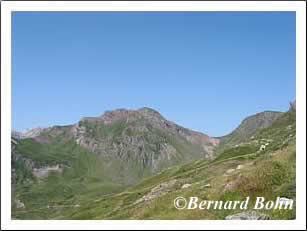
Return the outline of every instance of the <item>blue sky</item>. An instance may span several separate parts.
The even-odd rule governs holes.
[[[286,111],[290,100],[295,99],[295,12],[15,12],[12,16],[12,128],[18,130],[40,126],[75,124],[82,116],[97,116],[108,110],[119,108],[135,109],[145,106],[154,108],[167,118],[185,127],[204,132],[212,136],[222,136],[232,131],[247,116],[266,110]]]

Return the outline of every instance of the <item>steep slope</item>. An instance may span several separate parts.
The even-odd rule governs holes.
[[[265,111],[248,117],[243,120],[240,124],[234,131],[227,135],[222,137],[220,137],[221,142],[221,146],[231,146],[247,140],[251,137],[256,134],[256,132],[264,128],[268,127],[277,119],[283,114],[282,112],[270,111]]]
[[[252,143],[244,143],[226,150],[215,160],[199,160],[186,164],[167,169],[155,176],[147,178],[140,183],[127,189],[123,192],[110,196],[93,198],[80,203],[80,209],[67,209],[60,215],[52,217],[58,219],[65,219],[69,218],[76,219],[224,219],[229,215],[243,212],[239,209],[231,210],[198,210],[177,210],[174,206],[174,199],[180,196],[186,198],[198,196],[201,200],[216,200],[220,201],[235,200],[243,200],[248,196],[250,197],[249,210],[251,210],[257,196],[262,196],[267,200],[275,201],[277,197],[284,197],[295,200],[296,196],[295,170],[296,162],[295,132],[296,122],[296,114],[294,110],[285,113],[273,122],[271,126],[260,130],[256,133]],[[256,212],[264,214],[270,219],[295,219],[295,203],[293,210],[260,210]],[[265,150],[259,151],[262,143],[267,141],[270,143]]]
[[[149,145],[148,140],[155,144],[160,142],[159,138],[165,138],[167,143],[180,151],[182,147],[177,143],[184,144],[188,141],[189,146],[202,151],[202,157],[206,151],[203,145],[208,141],[219,142],[210,138],[183,128],[168,121],[150,109],[142,109],[130,112],[123,110],[110,113],[106,113],[100,117],[85,118],[77,124],[69,126],[49,128],[33,139],[27,139],[17,140],[18,144],[16,148],[17,152],[23,152],[22,157],[32,159],[38,168],[60,164],[64,172],[51,172],[47,178],[33,178],[33,182],[27,182],[16,186],[16,201],[13,206],[12,214],[17,219],[225,219],[226,216],[243,211],[223,210],[176,210],[173,201],[178,196],[190,197],[195,195],[204,200],[240,200],[250,195],[252,205],[256,196],[264,196],[267,200],[274,199],[278,196],[295,199],[296,111],[291,110],[281,115],[264,128],[254,130],[252,135],[247,139],[225,147],[215,159],[205,158],[197,160],[191,159],[190,163],[171,162],[177,166],[165,168],[161,171],[154,167],[157,162],[136,162],[140,169],[131,167],[137,155],[131,156],[130,163],[125,156],[129,154],[124,149],[132,149],[140,143],[145,146]],[[282,211],[259,211],[267,214],[272,219],[294,219],[296,210]],[[155,169],[156,172],[137,178],[138,174],[131,174],[132,169],[139,174],[145,166],[150,169]],[[124,145],[129,136],[126,131],[131,129],[128,133],[134,136],[128,146]],[[112,142],[115,151],[110,154],[106,151]],[[18,203],[24,203],[25,207],[17,207]],[[142,159],[146,159],[147,154],[140,154]],[[135,182],[125,186],[126,181]],[[163,163],[167,159],[160,159],[159,163]],[[212,143],[213,149],[218,145]],[[156,152],[162,156],[164,152]],[[187,155],[194,155],[191,151]],[[32,146],[37,144],[40,148]],[[169,140],[165,137],[174,138]]]
[[[142,108],[138,110],[131,110],[121,109],[105,112],[102,116],[96,117],[84,117],[77,123],[73,125],[64,127],[59,126],[46,129],[33,139],[43,145],[55,139],[59,140],[70,139],[77,144],[91,152],[98,154],[102,157],[109,160],[116,160],[120,163],[125,163],[125,168],[128,170],[134,169],[140,175],[150,175],[172,165],[195,159],[211,156],[219,142],[219,140],[200,133],[189,130],[165,119],[157,112],[152,109],[146,108]]]
[[[35,208],[35,204],[44,203],[48,201],[69,201],[73,203],[76,194],[82,196],[86,192],[90,192],[94,195],[102,195],[110,193],[114,193],[138,182],[143,178],[157,173],[165,168],[193,160],[210,157],[218,144],[218,140],[182,127],[165,119],[157,112],[148,108],[142,108],[138,110],[129,110],[121,109],[107,112],[98,117],[84,117],[76,124],[65,126],[55,126],[43,129],[37,129],[19,138],[13,138],[14,146],[12,152],[13,186],[16,191],[13,207],[16,208],[19,200],[24,202],[25,206]],[[27,191],[26,198],[19,198],[26,189]],[[45,213],[39,213],[39,217],[43,219]],[[73,201],[67,200],[74,197]]]

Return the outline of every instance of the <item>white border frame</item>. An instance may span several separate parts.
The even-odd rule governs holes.
[[[306,229],[306,110],[306,3],[303,1],[263,2],[255,1],[251,2],[233,1],[208,2],[190,1],[182,1],[178,2],[172,1],[157,2],[149,1],[138,2],[134,1],[126,2],[89,2],[53,2],[49,1],[43,2],[19,1],[21,2],[1,2],[1,121],[1,229],[31,229],[35,230],[42,229],[73,229],[77,230],[96,229],[179,229],[228,229],[232,230],[247,229]],[[297,167],[296,171],[297,183],[297,212],[297,216],[296,220],[284,221],[243,221],[209,220],[173,220],[169,221],[157,220],[153,221],[141,220],[125,220],[115,221],[105,220],[99,221],[95,220],[79,221],[68,220],[64,221],[44,220],[32,221],[11,220],[11,164],[10,154],[11,130],[11,11],[296,11],[296,80],[297,125]]]

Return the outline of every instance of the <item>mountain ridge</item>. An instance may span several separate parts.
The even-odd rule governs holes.
[[[101,115],[97,117],[82,117],[78,122],[71,125],[32,129],[23,138],[22,145],[32,147],[32,151],[27,151],[29,156],[33,158],[33,152],[37,152],[34,156],[40,161],[45,154],[48,160],[44,165],[48,163],[53,166],[57,164],[62,164],[69,165],[70,160],[69,153],[73,153],[73,149],[64,151],[66,142],[72,148],[76,145],[86,149],[89,153],[95,153],[98,159],[106,163],[113,163],[114,168],[120,168],[118,175],[124,175],[123,179],[131,183],[136,182],[139,178],[152,175],[168,167],[181,163],[202,158],[211,158],[215,149],[219,144],[219,140],[208,136],[208,135],[185,128],[166,119],[158,112],[153,109],[146,107],[135,110],[119,109],[110,111],[106,111]],[[66,152],[69,154],[63,154],[68,161],[62,162],[55,162],[58,153]],[[43,156],[35,150],[43,149]],[[54,147],[58,146],[59,150],[51,151]],[[43,162],[39,162],[38,166],[42,166]]]
[[[268,127],[285,112],[267,110],[262,112],[261,112],[245,117],[241,122],[233,131],[228,134],[224,136],[219,137],[222,145],[234,145],[236,144],[247,140],[254,135],[261,129]]]
[[[264,195],[268,199],[272,200],[277,196],[281,196],[295,200],[295,166],[296,112],[291,108],[286,112],[281,114],[260,116],[269,120],[261,125],[266,125],[247,134],[248,139],[237,139],[233,144],[229,143],[213,158],[203,158],[187,161],[180,161],[171,166],[164,166],[154,173],[138,175],[151,167],[146,167],[140,171],[127,160],[120,162],[112,161],[77,144],[73,138],[72,131],[81,122],[81,133],[89,137],[94,134],[97,121],[80,121],[74,125],[49,128],[47,133],[43,133],[34,138],[42,140],[38,142],[33,138],[29,138],[12,141],[14,159],[12,164],[14,171],[12,175],[17,181],[16,187],[12,185],[13,192],[12,215],[18,219],[224,219],[242,211],[180,211],[173,208],[173,199],[179,196],[189,197],[197,195],[203,199],[218,200],[239,200],[249,195],[254,202],[255,196]],[[127,122],[127,117],[120,117],[108,124],[98,123],[103,138],[111,142],[123,141],[116,139],[128,131],[130,126],[135,126],[142,136],[146,137],[146,128],[154,129],[147,124],[153,120],[138,120],[142,118]],[[154,116],[153,124],[157,128],[165,127],[171,136],[181,140],[177,127],[166,121]],[[274,211],[262,211],[271,219],[295,219],[295,209],[281,213]],[[44,178],[33,177],[30,168],[33,164],[36,169],[35,175],[45,175],[46,171],[51,170]],[[156,134],[156,130],[149,130],[149,133]],[[247,128],[254,128],[248,123]],[[131,130],[133,136],[138,137]],[[38,160],[41,164],[36,166]],[[142,139],[136,141],[142,143]]]

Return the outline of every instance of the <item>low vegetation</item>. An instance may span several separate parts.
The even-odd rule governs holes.
[[[276,200],[276,197],[284,197],[296,200],[296,177],[295,173],[296,165],[296,115],[294,110],[281,114],[272,124],[257,131],[247,139],[235,142],[219,150],[218,155],[212,160],[207,159],[193,160],[189,162],[166,168],[155,175],[146,177],[137,184],[124,184],[118,176],[119,168],[125,167],[115,164],[106,165],[107,161],[68,140],[56,145],[52,143],[42,145],[29,139],[22,140],[17,148],[27,158],[31,159],[40,166],[60,163],[67,166],[62,173],[52,173],[44,180],[35,179],[22,184],[17,184],[15,192],[16,198],[26,204],[24,208],[12,207],[12,216],[17,219],[224,219],[228,215],[243,212],[239,209],[233,210],[198,210],[177,210],[174,206],[174,199],[179,196],[187,198],[196,196],[203,200],[217,200],[221,201],[234,200],[243,200],[250,196],[250,206],[254,205],[256,197],[263,197],[267,200]],[[295,205],[293,210],[260,210],[272,219],[295,219]],[[23,167],[18,167],[20,163],[16,163],[16,171],[25,171],[25,177],[30,176]],[[123,132],[123,126],[119,124],[113,132]],[[159,192],[152,191],[157,187],[162,187]],[[102,130],[97,130],[93,128],[93,132],[107,132]],[[265,150],[260,149],[261,145],[265,145]],[[127,130],[128,135],[134,132]],[[183,188],[183,184],[190,187]],[[148,200],[139,200],[146,197]],[[168,187],[164,192],[163,187]]]

